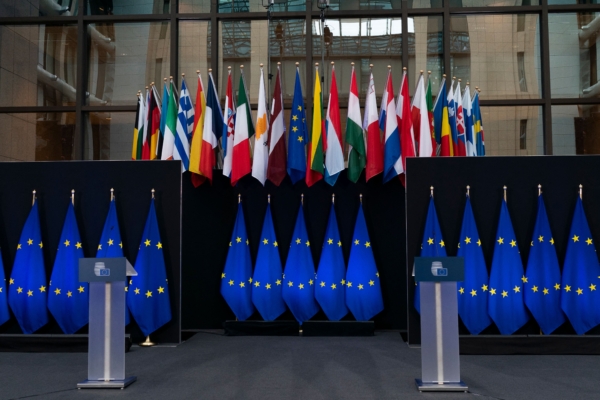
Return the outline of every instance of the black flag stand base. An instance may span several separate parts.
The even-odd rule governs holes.
[[[415,379],[415,382],[419,391],[421,392],[425,392],[429,391],[433,392],[437,391],[439,392],[443,391],[448,392],[468,392],[468,387],[463,381],[450,383],[446,382],[441,384],[428,382],[424,383],[421,379]]]
[[[148,334],[145,341],[139,344],[140,346],[149,347],[153,346],[156,344],[150,340],[150,336]]]
[[[77,384],[77,389],[123,389],[130,385],[137,380],[137,376],[130,376],[132,377],[127,377],[123,380],[110,380],[106,381],[98,380],[86,380]]]

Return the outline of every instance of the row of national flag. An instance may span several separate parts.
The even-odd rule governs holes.
[[[407,157],[458,156],[485,156],[484,137],[478,89],[472,97],[468,82],[463,91],[460,80],[447,86],[444,74],[435,103],[432,96],[430,77],[426,80],[421,70],[412,102],[409,95],[407,71],[404,67],[400,91],[395,98],[390,66],[378,111],[373,73],[370,74],[363,119],[361,112],[357,82],[353,62],[349,84],[348,107],[345,135],[348,152],[347,165],[344,157],[338,88],[334,64],[332,61],[329,97],[325,112],[318,62],[315,68],[312,126],[308,128],[298,66],[296,70],[294,93],[286,142],[281,72],[278,66],[270,110],[267,101],[263,69],[261,64],[256,122],[253,121],[248,88],[241,65],[236,106],[231,71],[229,66],[224,107],[220,102],[213,76],[209,69],[207,90],[198,71],[196,100],[194,106],[183,75],[179,95],[172,80],[164,83],[162,103],[154,83],[144,94],[139,92],[133,139],[132,160],[170,159],[181,160],[183,172],[190,170],[195,187],[206,181],[212,182],[214,169],[220,166],[233,185],[249,173],[263,185],[268,180],[278,187],[288,174],[293,184],[303,179],[309,187],[322,180],[333,186],[342,171],[347,167],[349,180],[357,182],[364,169],[366,181],[382,173],[384,183],[398,177],[404,182]]]
[[[561,271],[540,185],[536,220],[531,239],[526,271],[523,266],[506,201],[506,190],[502,201],[494,248],[492,263],[489,275],[484,257],[468,191],[457,254],[465,259],[465,281],[457,283],[459,316],[472,334],[478,334],[494,322],[501,334],[509,335],[515,332],[533,317],[544,334],[550,334],[568,320],[578,334],[583,334],[600,324],[600,267],[592,237],[583,206],[581,191],[577,200],[570,230],[563,267]],[[432,190],[422,243],[421,256],[446,256],[446,251],[435,208]],[[419,291],[417,285],[415,295],[415,307],[419,310]]]
[[[48,310],[65,334],[74,334],[86,325],[89,319],[89,288],[87,283],[79,281],[79,259],[84,257],[83,245],[75,214],[75,200],[73,191],[67,210],[50,279],[46,278],[38,205],[34,194],[34,202],[21,233],[12,270],[8,282],[4,278],[4,270],[0,256],[0,325],[10,319],[9,307],[24,333],[29,334],[37,331],[49,322]],[[171,320],[171,310],[167,277],[160,235],[156,215],[153,196],[134,267],[138,274],[125,287],[127,308],[126,321],[128,325],[131,314],[144,334],[148,335]],[[110,205],[96,254],[89,256],[100,258],[124,257],[115,199],[111,192]]]
[[[246,231],[243,208],[240,200],[224,269],[221,275],[221,293],[238,320],[247,320],[257,309],[264,321],[272,321],[289,309],[300,324],[310,319],[321,309],[330,321],[338,321],[350,312],[359,321],[369,320],[383,310],[384,306],[378,272],[374,258],[361,202],[356,219],[352,242],[343,245],[350,246],[350,256],[347,269],[344,261],[333,199],[323,244],[323,248],[316,272],[310,248],[311,244],[307,232],[302,202],[300,206],[286,262],[282,265],[277,238],[272,217],[269,198],[264,220],[256,262],[253,270],[249,248],[250,242]]]

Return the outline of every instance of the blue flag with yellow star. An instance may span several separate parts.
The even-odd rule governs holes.
[[[564,323],[566,319],[560,304],[561,293],[560,289],[561,275],[560,269],[548,218],[541,193],[538,197],[538,211],[531,244],[524,285],[524,300],[527,307],[537,322],[544,334],[549,334]]]
[[[243,209],[240,202],[238,204],[238,210],[235,223],[230,242],[224,270],[221,276],[221,293],[238,320],[245,320],[251,316],[254,312],[254,307],[252,303],[252,292],[251,285],[253,281],[251,260],[249,248],[249,242],[245,224]]]
[[[330,321],[338,321],[348,313],[348,309],[346,305],[345,292],[343,289],[346,281],[346,269],[342,249],[342,244],[338,228],[334,204],[332,203],[323,245],[323,248],[317,272],[317,285],[315,289],[315,298],[327,316]]]
[[[299,210],[285,267],[284,276],[283,298],[296,319],[301,324],[315,315],[318,311],[319,307],[314,295],[315,270],[310,248],[310,243],[306,229],[302,203]]]
[[[259,248],[254,271],[252,287],[252,300],[255,306],[265,321],[270,321],[274,320],[282,314],[286,308],[282,295],[282,282],[283,278],[282,267],[270,207],[268,203],[264,220]]]
[[[89,298],[87,282],[79,282],[79,259],[84,257],[82,245],[73,205],[70,201],[65,219],[51,276],[48,300],[48,308],[65,334],[72,334],[76,332],[88,323],[89,315]]]
[[[430,199],[421,248],[421,257],[446,257],[446,251],[435,207],[433,195],[430,195]],[[420,288],[417,283],[415,290],[414,301],[414,305],[418,313],[420,313]]]
[[[307,161],[306,160],[306,153],[307,131],[305,110],[299,72],[297,67],[295,82],[294,96],[290,115],[290,125],[288,147],[288,159],[287,170],[293,184],[305,178]]]
[[[8,307],[7,288],[3,263],[1,253],[0,254],[0,326],[4,323],[9,320],[10,316]]]
[[[376,266],[372,250],[363,209],[361,204],[359,208],[354,231],[345,283],[346,303],[352,313],[357,321],[368,321],[384,309],[383,299],[379,279],[379,273]]]
[[[488,273],[470,201],[470,197],[467,197],[463,218],[460,236],[460,241],[457,256],[464,257],[464,282],[458,282],[458,308],[460,317],[471,334],[477,335],[492,323],[488,313],[488,299],[487,295],[489,279]]]
[[[506,202],[503,198],[500,213],[489,283],[488,313],[502,334],[509,335],[521,328],[529,319],[529,315],[525,307],[523,296],[523,284],[525,279],[522,262],[516,240],[516,239]]]
[[[109,211],[106,218],[96,256],[96,258],[119,258],[124,256],[122,248],[123,248],[117,214],[115,198],[113,198],[110,203]],[[126,307],[125,312],[125,325],[130,324],[130,316]],[[128,291],[127,282],[125,286],[125,291]]]
[[[131,281],[127,295],[127,306],[144,335],[149,335],[171,320],[171,309],[167,276],[163,251],[155,209],[154,200],[152,198],[149,212],[141,241],[134,268],[138,275],[131,277]]]
[[[47,307],[46,276],[42,249],[43,245],[41,235],[37,200],[33,206],[26,221],[21,234],[9,283],[9,304],[24,334],[34,333],[48,322]]]
[[[600,268],[581,198],[578,198],[572,222],[562,274],[562,281],[561,306],[578,335],[583,334],[600,324],[600,296],[597,287],[600,283]]]

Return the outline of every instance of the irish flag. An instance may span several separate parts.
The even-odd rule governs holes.
[[[306,183],[308,187],[323,179],[324,169],[324,146],[321,134],[325,131],[324,126],[321,88],[320,83],[320,79],[318,71],[318,63],[316,63],[315,74],[315,83],[313,101],[313,113],[311,137],[308,146],[308,150],[306,178]]]
[[[245,81],[243,73],[243,69],[241,69],[238,99],[238,105],[236,110],[235,129],[233,141],[233,147],[231,177],[231,185],[235,186],[239,179],[251,172],[250,151],[249,140],[250,136],[254,135],[254,129],[248,96],[247,94]]]
[[[173,81],[171,76],[167,116],[166,121],[164,137],[164,142],[163,142],[161,158],[163,160],[173,159],[173,153],[175,141],[177,120],[177,107],[175,99],[175,89]]]
[[[335,74],[335,68],[332,61],[332,71],[330,93],[327,111],[326,124],[326,140],[325,165],[325,181],[332,186],[336,183],[339,174],[345,167],[342,146],[340,117],[338,92]]]

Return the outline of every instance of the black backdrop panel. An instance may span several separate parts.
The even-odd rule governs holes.
[[[300,196],[304,193],[305,216],[315,269],[318,265],[330,210],[332,193],[336,193],[336,213],[346,264],[348,259],[355,221],[359,205],[359,194],[363,193],[363,205],[375,259],[380,273],[385,309],[374,319],[377,329],[406,329],[406,297],[399,295],[405,292],[406,278],[404,271],[405,253],[404,189],[399,180],[382,185],[380,175],[365,184],[364,175],[357,184],[348,181],[344,171],[333,188],[322,180],[308,189],[303,181],[293,186],[288,176],[278,188],[267,181],[265,187],[251,176],[244,177],[235,188],[231,187],[229,179],[222,176],[220,171],[215,171],[215,180],[212,186],[206,183],[197,188],[193,187],[187,173],[183,175],[183,252],[182,256],[183,284],[182,329],[222,328],[224,320],[235,318],[220,294],[220,281],[237,210],[237,194],[241,194],[253,262],[255,261],[267,204],[267,195],[271,193],[271,204],[273,217],[282,264],[285,265],[300,202]],[[278,319],[293,319],[292,314],[288,311]],[[325,320],[325,314],[321,311],[312,319]],[[251,319],[262,319],[256,312]],[[353,320],[349,314],[346,319]]]
[[[434,186],[435,204],[448,256],[456,255],[466,198],[466,186],[471,185],[471,202],[488,270],[491,266],[496,232],[503,193],[503,185],[507,186],[507,203],[524,267],[526,267],[537,210],[537,185],[541,184],[556,250],[561,268],[564,260],[570,227],[578,192],[579,183],[583,185],[583,204],[595,244],[600,241],[600,156],[546,156],[542,157],[420,158],[409,158],[407,166],[406,220],[407,238],[407,269],[408,336],[410,345],[420,343],[420,329],[418,313],[414,309],[414,280],[411,275],[414,257],[419,255],[429,199],[430,186]],[[539,334],[539,328],[533,318],[515,334]],[[556,330],[554,334],[573,334],[574,330],[568,322]],[[481,334],[500,334],[493,324]],[[461,322],[460,334],[469,334]],[[596,327],[589,334],[600,334],[600,328]]]
[[[156,209],[168,276],[172,310],[172,320],[152,335],[152,339],[158,342],[180,343],[180,300],[181,276],[180,265],[181,243],[181,162],[121,161],[84,161],[80,162],[54,162],[0,163],[0,243],[6,278],[10,277],[17,246],[23,225],[31,209],[32,191],[36,190],[39,204],[41,231],[44,244],[44,257],[47,279],[50,277],[72,188],[76,190],[75,211],[86,257],[95,256],[105,220],[110,204],[110,189],[114,187],[124,254],[133,265],[135,261],[150,205],[152,187],[156,190]],[[22,333],[14,317],[0,327],[0,333]],[[37,332],[46,334],[63,333],[49,312],[51,322]],[[142,340],[142,334],[132,318],[132,322],[127,328],[134,340]],[[79,333],[87,333],[86,325]]]

